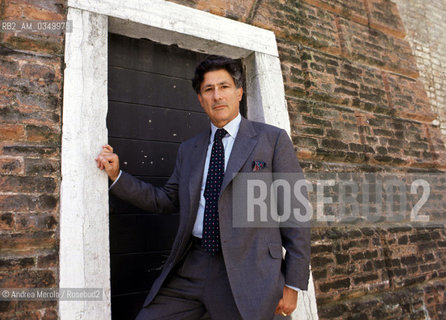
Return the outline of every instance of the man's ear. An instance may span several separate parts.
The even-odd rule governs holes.
[[[201,106],[203,107],[203,103],[202,99],[203,99],[200,93],[198,93],[197,96]]]
[[[243,94],[243,88],[241,87],[236,89],[237,91],[238,101],[240,102],[242,98]]]

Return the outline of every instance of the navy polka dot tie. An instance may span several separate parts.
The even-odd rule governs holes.
[[[203,229],[202,246],[207,250],[210,255],[214,255],[221,250],[220,244],[219,225],[218,202],[219,195],[224,175],[224,168],[225,164],[224,149],[222,139],[227,133],[225,129],[217,129],[214,138],[214,142],[212,148],[210,161],[204,194],[205,202]]]

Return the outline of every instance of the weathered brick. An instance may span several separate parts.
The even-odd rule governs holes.
[[[4,258],[0,259],[0,270],[14,270],[27,268],[35,266],[35,259],[32,257],[27,257],[25,258]]]
[[[322,244],[320,245],[313,245],[311,246],[311,250],[312,254],[314,254],[324,252],[332,252],[333,250],[333,245],[326,245]]]
[[[437,263],[431,263],[433,264],[429,264],[421,265],[419,266],[422,272],[428,272],[436,270],[441,266]]]
[[[376,234],[376,230],[371,228],[361,228],[361,230],[362,234],[363,234],[368,237],[372,236]]]
[[[416,61],[412,54],[411,48],[406,41],[387,33],[377,30],[370,31],[369,27],[351,21],[347,19],[341,18],[339,23],[348,53],[348,56],[362,63],[397,72],[397,73],[413,77],[417,76]]]
[[[433,253],[427,253],[429,254],[425,254],[424,257],[424,261],[426,262],[430,261],[434,261],[435,259],[435,255],[434,257]]]
[[[0,57],[0,73],[4,76],[8,77],[10,76],[12,77],[17,76],[19,70],[19,66],[18,62],[10,58],[11,57],[3,56],[5,57]]]
[[[405,30],[398,9],[396,5],[393,1],[383,0],[367,0],[370,14],[370,26],[383,32],[387,34],[395,35],[396,37],[403,38],[405,35]]]
[[[345,17],[362,24],[368,24],[367,11],[363,0],[359,0],[346,1],[332,0],[303,0],[309,4],[318,7]]]
[[[26,64],[26,65],[22,67],[21,72],[22,70],[22,76],[28,79],[33,80],[37,80],[50,81],[54,80],[55,76],[55,72],[49,67],[45,65],[33,64]]]
[[[27,141],[33,142],[48,143],[55,143],[59,142],[60,138],[60,133],[51,128],[47,126],[26,125],[26,133]]]
[[[55,276],[53,272],[48,270],[24,270],[21,271],[9,273],[0,272],[0,286],[4,288],[45,288],[53,286],[55,283]]]
[[[342,248],[343,250],[347,250],[351,248],[368,248],[369,246],[369,240],[367,239],[363,239],[359,240],[349,241],[342,244]]]
[[[5,212],[7,213],[1,213],[0,216],[0,230],[2,230],[4,231],[13,229],[15,225],[13,213],[9,212]]]
[[[320,287],[319,287],[322,292],[327,292],[332,289],[348,289],[350,286],[350,279],[348,278],[344,278],[346,279],[341,279],[329,282],[325,282],[320,284]]]
[[[327,276],[327,270],[315,270],[311,272],[313,277],[316,281],[321,279],[325,279]]]
[[[362,267],[362,271],[366,272],[373,271],[374,267],[373,263],[370,261],[366,262]]]
[[[39,109],[28,109],[30,108],[22,109],[15,104],[9,105],[0,109],[0,115],[4,121],[11,123],[23,122],[21,123],[34,123],[49,124],[53,125],[59,122],[61,116],[56,112],[52,112],[42,111]]]
[[[63,44],[63,35],[61,31],[61,34],[52,34],[52,37],[48,37],[48,34],[22,33],[18,35],[5,33],[3,37],[3,44],[18,50],[32,51],[47,54],[52,54],[59,55],[63,54],[64,47]]]
[[[338,264],[342,264],[347,263],[350,259],[349,255],[345,254],[337,254],[335,255],[336,259],[336,263]]]
[[[19,312],[15,312],[7,314],[3,314],[2,316],[2,320],[40,320],[40,312],[38,311],[17,311]]]
[[[404,226],[401,226],[389,227],[387,230],[392,233],[398,233],[412,231],[412,227],[402,225]]]
[[[316,256],[311,258],[311,265],[315,267],[315,268],[319,267],[323,267],[330,263],[334,262],[332,258],[321,256]]]
[[[418,233],[409,236],[410,242],[412,242],[429,241],[431,240],[431,235],[428,233]]]
[[[353,279],[355,284],[365,283],[379,279],[379,276],[375,273],[371,274],[365,275],[364,276],[354,277],[354,279]]]
[[[402,276],[406,276],[407,275],[407,271],[408,270],[399,268],[396,268],[389,270],[389,275],[398,277]]]
[[[410,286],[418,283],[422,283],[426,280],[426,276],[424,275],[419,275],[421,276],[413,277],[409,278],[404,280],[403,283],[404,286]]]
[[[31,214],[25,214],[17,213],[15,218],[16,230],[19,231],[53,231],[56,229],[58,222],[54,216],[50,214],[39,214],[35,215]]]
[[[300,134],[314,135],[319,136],[323,136],[324,134],[324,130],[320,128],[310,127],[300,127],[297,129],[297,133]]]
[[[11,124],[1,124],[0,129],[0,140],[7,141],[20,141],[24,139],[24,127],[23,125]]]
[[[419,81],[393,74],[386,74],[386,78],[388,82],[390,103],[396,108],[398,116],[402,118],[428,122],[433,121],[436,117],[432,112],[429,101],[423,87]]]
[[[45,309],[43,316],[42,315],[42,320],[57,320],[58,318],[58,316],[57,309],[47,309],[49,308]]]
[[[55,253],[51,253],[46,255],[39,255],[37,258],[37,266],[40,268],[50,267],[54,267],[58,265],[59,257],[58,253],[56,251]]]
[[[446,247],[446,241],[438,241],[437,244],[439,247],[444,247],[442,248]]]
[[[51,193],[55,192],[56,188],[56,182],[53,178],[41,177],[19,176],[15,176],[9,175],[7,176],[0,176],[0,189],[4,192],[27,193]]]
[[[59,111],[58,109],[61,105],[61,101],[60,97],[55,94],[48,93],[43,95],[31,94],[28,92],[19,91],[15,93],[15,97],[20,105],[26,106],[27,108],[34,107],[38,107],[42,110],[53,112],[56,112],[59,116]],[[57,123],[58,118],[54,118],[54,122]]]
[[[274,31],[277,37],[280,38],[307,44],[317,48],[321,48],[329,52],[340,53],[340,47],[338,35],[335,23],[335,18],[334,14],[323,9],[310,6],[301,2],[281,2],[268,0],[259,2],[259,5],[252,20],[254,25]]]
[[[321,308],[318,308],[318,312],[319,316],[323,319],[331,319],[335,317],[339,317],[341,316],[348,311],[348,307],[343,304],[335,304],[337,305],[325,306]]]
[[[348,231],[348,237],[349,239],[361,237],[362,236],[362,232],[359,230],[352,230]]]
[[[38,144],[23,144],[19,145],[17,144],[15,145],[7,145],[3,146],[3,154],[7,155],[18,156],[41,157],[55,157],[59,156],[60,148],[58,147],[43,146]]]
[[[348,145],[346,144],[341,141],[332,139],[325,139],[323,140],[322,141],[322,146],[329,149],[338,149],[343,150],[348,149]]]
[[[37,212],[53,211],[56,207],[58,202],[58,198],[54,196],[50,195],[42,195],[38,196],[30,195],[22,195],[0,195],[0,212],[22,211],[39,211]]]
[[[13,18],[17,19],[22,18],[23,15],[31,19],[54,20],[65,19],[64,15],[66,6],[65,2],[62,0],[54,0],[50,1],[40,0],[33,0],[31,4],[28,0],[6,0],[7,4],[7,8],[5,13],[10,12],[16,12],[20,15]],[[33,16],[33,14],[38,16],[42,13],[50,13],[58,15],[46,18],[42,17],[40,18]]]
[[[318,140],[313,138],[308,137],[294,136],[292,138],[293,143],[298,146],[311,147],[317,147],[318,145]]]
[[[0,173],[3,174],[19,174],[23,173],[24,170],[23,165],[23,159],[20,157],[0,157]]]
[[[379,255],[378,254],[376,250],[374,251],[365,250],[365,251],[352,254],[351,258],[354,260],[358,260],[375,258]]]
[[[407,265],[413,265],[417,264],[418,259],[417,258],[417,257],[413,255],[414,256],[406,256],[401,258],[401,260],[402,264]]]
[[[319,125],[326,127],[331,127],[331,123],[330,122],[323,119],[315,118],[316,117],[303,116],[302,118],[304,122],[308,124]]]
[[[44,176],[53,175],[60,172],[60,162],[55,160],[45,159],[38,159],[26,158],[24,161],[25,170],[25,174],[31,176],[39,175]]]
[[[409,236],[405,235],[403,236],[398,239],[398,243],[399,245],[403,245],[408,244],[408,237]]]
[[[373,264],[375,269],[381,269],[385,267],[386,265],[385,261],[383,260],[373,260]]]
[[[57,242],[55,238],[54,231],[48,232],[37,232],[22,234],[6,234],[0,235],[0,238],[2,242],[2,246],[0,248],[0,252],[4,253],[19,252],[26,253],[24,252],[29,252],[33,253],[35,250],[48,249],[53,249],[57,247]]]

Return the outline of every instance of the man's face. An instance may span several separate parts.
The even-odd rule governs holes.
[[[204,74],[204,78],[200,88],[200,93],[197,95],[201,105],[209,117],[211,121],[216,127],[221,128],[236,117],[239,112],[239,104],[241,100],[243,92],[243,88],[237,88],[230,74],[226,70],[222,69],[220,70],[210,71]]]

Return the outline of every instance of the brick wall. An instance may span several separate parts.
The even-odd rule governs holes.
[[[0,287],[14,288],[27,287],[58,287],[58,206],[60,175],[60,151],[63,43],[63,34],[36,33],[4,33],[0,34],[0,212]],[[56,0],[48,1],[1,0],[0,20],[22,19],[27,20],[65,20],[65,2]],[[57,319],[57,302],[36,301],[32,302],[2,301],[0,305],[0,319]]]
[[[413,40],[407,42],[405,30],[414,26],[413,22],[401,19],[397,5],[389,0],[369,0],[237,1],[237,6],[230,6],[224,1],[176,1],[175,2],[222,15],[274,31],[277,38],[295,147],[305,171],[333,172],[337,171],[360,172],[394,172],[401,174],[414,168],[427,172],[445,168],[445,150],[438,121],[440,112],[433,108],[432,93],[424,88],[425,78],[418,54],[413,54]],[[315,228],[312,233],[312,267],[317,296],[318,312],[321,319],[393,319],[397,318],[440,319],[445,318],[445,278],[446,230],[438,226],[427,228],[396,224],[388,225],[377,223],[366,227]],[[429,41],[420,52],[429,57],[429,66],[440,60],[441,50],[433,57],[433,48],[439,48],[444,27],[439,22],[442,16],[438,11],[439,0],[427,5],[425,1],[418,1],[416,6],[406,1],[399,1],[419,23],[415,26],[429,25],[423,31]],[[436,79],[430,90],[440,98],[435,105],[443,103],[439,92],[444,76],[439,67],[428,76]],[[434,8],[438,12],[434,15],[424,13]]]
[[[442,130],[443,135],[446,136],[446,68],[446,35],[444,31],[446,30],[446,2],[438,0],[426,1],[417,0],[411,1],[395,0],[401,15],[407,34],[407,39],[411,45],[413,54],[415,55],[420,74],[420,79],[423,83],[433,109],[438,115],[439,124]]]
[[[403,172],[409,169],[441,170],[445,168],[445,150],[440,128],[435,122],[441,112],[433,108],[431,89],[425,89],[426,76],[412,42],[405,39],[405,14],[401,20],[397,6],[389,0],[304,0],[300,1],[270,0],[236,0],[232,1],[176,0],[174,2],[275,31],[277,37],[292,128],[292,138],[305,171],[384,171]],[[58,282],[58,197],[60,181],[60,129],[63,52],[63,35],[40,33],[1,34],[0,77],[1,131],[0,138],[0,229],[0,287],[56,287]],[[312,263],[320,318],[359,319],[427,318],[442,319],[445,313],[446,231],[443,227],[418,228],[408,224],[387,226],[378,224],[365,227],[314,228],[313,232]],[[65,0],[1,0],[1,19],[28,19],[62,20],[65,16]],[[57,305],[52,302],[0,302],[0,319],[51,319],[57,317]],[[437,106],[442,102],[437,84],[444,76],[436,74],[435,90]],[[430,53],[439,36],[430,36]],[[435,66],[437,57],[431,56]]]

